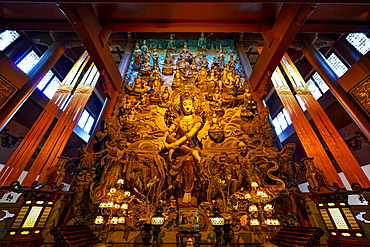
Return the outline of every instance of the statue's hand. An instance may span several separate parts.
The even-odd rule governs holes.
[[[174,152],[174,149],[170,149],[168,155],[168,161],[172,163],[172,156]]]
[[[172,143],[166,145],[167,150],[168,149],[176,149],[180,146],[175,142]]]

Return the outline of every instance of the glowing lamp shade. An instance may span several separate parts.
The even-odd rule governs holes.
[[[98,225],[103,224],[104,220],[103,216],[97,216],[95,219],[94,223]]]
[[[117,189],[116,191],[116,187],[115,189],[114,187],[110,189],[110,193],[116,193]]]
[[[122,204],[121,208],[124,209],[128,209],[128,204],[124,203],[125,204]]]
[[[155,217],[154,215],[151,219],[151,225],[161,226],[163,225],[165,220],[164,216],[156,215]]]
[[[114,208],[118,209],[122,206],[120,204],[114,204]]]
[[[250,225],[255,226],[259,225],[260,224],[258,220],[259,219],[251,219],[250,221]]]
[[[131,195],[130,191],[125,191],[124,194],[124,196],[128,197],[132,196]]]
[[[122,179],[118,179],[117,184],[124,184],[124,180]]]
[[[266,204],[264,207],[264,211],[270,211],[274,209],[274,207],[270,204]]]
[[[248,193],[244,195],[245,199],[251,199],[251,194]]]
[[[107,205],[108,208],[112,208],[114,206],[114,202],[108,202]]]
[[[106,208],[107,207],[107,203],[103,202],[99,204],[99,207],[102,208]]]
[[[255,212],[259,210],[258,209],[256,205],[252,205],[249,207],[249,211],[251,212]]]
[[[119,217],[118,220],[119,225],[120,224],[124,224],[125,222],[125,217]]]
[[[224,218],[220,215],[214,215],[216,216],[210,217],[210,221],[212,226],[223,226],[224,224]]]
[[[251,185],[251,187],[256,188],[258,187],[258,183],[256,182],[252,182]]]
[[[118,224],[118,217],[112,217],[111,222],[110,220],[110,224]]]

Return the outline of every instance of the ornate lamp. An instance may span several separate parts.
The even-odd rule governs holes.
[[[164,224],[165,218],[162,214],[163,213],[158,211],[152,216],[151,220],[151,224],[153,228],[153,246],[159,246],[158,241],[158,236],[161,231],[161,226]]]
[[[217,207],[216,206],[216,211],[210,219],[210,222],[213,227],[214,227],[214,231],[216,235],[216,242],[215,246],[221,247],[222,245],[221,241],[222,233],[222,229],[225,224],[224,218],[222,216],[219,212],[219,208]]]

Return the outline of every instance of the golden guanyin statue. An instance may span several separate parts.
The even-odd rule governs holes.
[[[145,75],[143,68],[130,70],[124,85],[127,90],[121,92],[112,115],[105,117],[102,130],[97,134],[98,140],[97,148],[93,154],[83,150],[81,156],[82,167],[76,182],[81,185],[82,191],[91,188],[89,194],[82,192],[78,194],[81,198],[75,202],[80,203],[90,200],[91,205],[90,214],[95,214],[93,205],[99,204],[118,178],[124,179],[126,188],[132,192],[132,215],[138,215],[137,219],[132,216],[129,230],[138,230],[139,217],[149,218],[161,200],[168,220],[165,231],[175,231],[178,223],[176,219],[179,208],[190,207],[198,209],[203,221],[202,230],[207,228],[206,212],[202,206],[217,201],[229,216],[235,229],[248,230],[240,225],[240,218],[248,209],[240,206],[243,201],[239,196],[251,188],[251,183],[257,183],[266,194],[266,200],[273,202],[283,193],[288,196],[290,188],[296,184],[297,167],[292,160],[294,148],[290,146],[280,152],[275,145],[273,129],[269,120],[269,113],[267,108],[257,110],[257,104],[253,99],[247,80],[240,80],[243,76],[240,72],[237,58],[231,41],[229,47],[224,42],[221,51],[203,49],[200,55],[197,41],[187,42],[197,47],[175,47],[174,34],[171,39],[161,43],[169,45],[166,50],[158,50],[158,59],[154,56],[144,58],[147,67],[158,62],[159,68],[155,66]],[[295,216],[284,212],[279,212],[282,221],[296,222]],[[142,57],[142,52],[139,47],[133,57],[131,67],[136,69],[138,56]],[[192,61],[181,60],[181,54],[192,54]],[[179,58],[187,67],[177,66],[172,62]],[[208,61],[214,60],[213,68],[209,68]],[[221,47],[214,42],[208,41],[215,47]],[[154,47],[160,46],[152,42]]]
[[[170,149],[169,154],[169,160],[172,161],[175,154],[176,160],[173,161],[174,164],[171,168],[170,174],[176,176],[176,180],[181,184],[183,184],[184,195],[183,199],[183,203],[189,203],[191,200],[191,192],[194,187],[194,182],[199,176],[199,172],[196,166],[201,160],[199,152],[201,144],[198,138],[198,133],[203,125],[202,118],[196,114],[196,99],[190,87],[183,87],[181,92],[179,94],[179,104],[181,115],[175,119],[168,130],[169,134],[166,139],[168,144],[166,148]]]

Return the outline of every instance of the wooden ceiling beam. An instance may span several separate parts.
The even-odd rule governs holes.
[[[347,0],[304,0],[300,1],[294,0],[286,0],[282,1],[274,0],[259,0],[258,3],[277,3],[282,4],[280,3],[303,4],[361,4],[369,4],[369,0],[351,0],[350,2]],[[101,0],[97,2],[90,0],[63,0],[58,3],[86,3],[84,4],[92,3],[96,4],[97,3],[159,3],[157,2],[164,3],[172,3],[175,1],[165,0],[137,0],[133,1],[121,0]],[[230,3],[256,3],[256,0],[235,0],[229,1],[225,0],[221,1],[211,0],[178,0],[175,2],[186,3],[223,3],[221,2]],[[48,0],[6,0],[2,3],[43,3],[49,3],[53,1]]]
[[[118,22],[116,23],[110,23],[113,32],[152,32],[167,33],[172,32],[176,33],[183,32],[214,32],[212,33],[222,32],[233,33],[231,32],[256,33],[260,33],[264,24],[260,23],[241,23],[227,22],[219,23],[193,22],[189,23],[185,22],[182,23],[178,22],[160,23],[156,22]],[[0,19],[0,25],[3,29],[32,31],[58,31],[73,32],[75,31],[72,25],[67,21],[62,21],[48,20],[44,21],[26,20],[17,21]],[[365,23],[347,23],[346,24],[324,23],[305,23],[298,32],[303,33],[338,33],[361,32],[365,32],[370,29],[369,25]]]
[[[224,32],[228,33],[249,32],[261,32],[262,23],[247,23],[223,22],[219,23],[215,22],[172,22],[144,22],[114,23],[110,23],[113,31],[118,32],[174,32],[178,33],[185,32],[200,32],[213,33]]]
[[[95,14],[94,7],[90,4],[67,4],[69,5],[59,4],[59,6],[77,33],[96,66],[101,73],[104,70],[109,79],[114,90],[119,90],[121,86],[123,79],[118,69],[118,67],[114,59],[109,47],[106,43],[110,30],[105,29],[103,30],[99,21]]]
[[[276,20],[273,24],[272,28],[267,29],[268,25],[263,28],[263,35],[265,39],[267,39],[257,62],[249,79],[253,91],[258,92],[261,97],[266,93],[266,87],[269,79],[284,54],[294,39],[304,22],[312,12],[316,5],[284,4]]]

